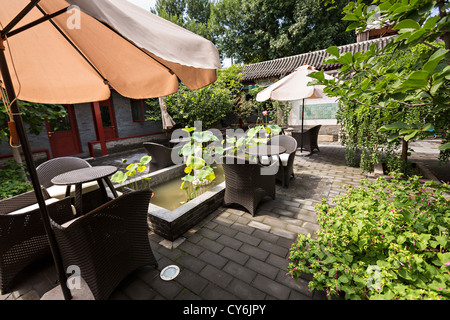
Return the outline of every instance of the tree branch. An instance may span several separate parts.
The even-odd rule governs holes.
[[[423,44],[433,49],[434,50],[440,49],[439,48],[432,45],[424,41],[422,41],[421,44]]]
[[[392,101],[402,104],[406,105],[408,107],[412,107],[425,106],[429,106],[434,105],[434,103],[430,103],[414,104],[409,104],[405,102],[393,99],[392,100]]]
[[[372,105],[362,102],[357,99],[354,100],[357,102],[363,105],[376,108],[389,109],[393,109],[406,108],[424,106],[431,106],[435,104],[431,103],[414,104],[410,104],[400,101],[396,100],[392,100],[392,101],[397,103],[404,104],[404,106],[400,106],[390,107],[386,106]]]

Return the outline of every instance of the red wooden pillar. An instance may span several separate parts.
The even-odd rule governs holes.
[[[100,106],[99,102],[95,102],[91,105],[93,106],[94,124],[98,137],[97,137],[99,142],[100,141],[102,156],[104,156],[108,154],[106,144],[101,115]]]

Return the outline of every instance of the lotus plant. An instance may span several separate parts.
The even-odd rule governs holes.
[[[209,131],[196,131],[195,127],[182,129],[189,133],[191,138],[190,142],[184,145],[180,152],[186,159],[186,166],[185,171],[186,175],[181,180],[183,181],[180,188],[186,191],[187,197],[187,201],[191,200],[199,195],[201,187],[208,184],[215,179],[214,168],[210,166],[214,162],[212,157],[214,152],[223,153],[223,149],[218,138]],[[214,142],[219,142],[218,145]],[[209,161],[205,161],[206,158]]]
[[[130,164],[125,167],[128,160],[126,159],[122,159],[122,163],[124,166],[124,171],[119,170],[111,177],[111,181],[113,182],[122,184],[130,178],[131,182],[128,186],[135,190],[150,189],[150,178],[144,176],[147,166],[150,162],[153,157],[146,155],[141,158],[139,162]]]

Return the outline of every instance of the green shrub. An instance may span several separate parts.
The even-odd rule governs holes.
[[[320,228],[315,235],[299,235],[290,250],[288,272],[295,280],[302,274],[313,275],[308,288],[326,291],[327,296],[338,295],[351,299],[450,299],[450,254],[449,250],[450,200],[444,193],[450,190],[450,185],[419,181],[417,175],[404,180],[401,174],[394,174],[389,179],[380,178],[372,182],[363,179],[358,187],[346,186],[346,194],[338,196],[330,204],[324,199],[316,208]]]
[[[215,123],[223,119],[231,113],[238,100],[242,86],[241,81],[241,67],[237,65],[232,65],[229,68],[217,71],[218,75],[217,81],[207,86],[197,90],[190,90],[184,84],[180,84],[179,90],[175,93],[166,97],[166,102],[167,110],[177,125],[177,127],[192,127],[196,121],[201,121],[204,128],[208,128]],[[146,101],[152,111],[146,113],[146,120],[160,120],[160,114],[159,103],[151,99]]]
[[[13,161],[8,161],[0,171],[0,200],[8,198],[28,191],[32,190],[32,186],[29,181],[25,178],[24,173],[21,169],[21,165],[20,165]]]

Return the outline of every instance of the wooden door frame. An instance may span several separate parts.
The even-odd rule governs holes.
[[[101,147],[102,156],[104,156],[108,154],[106,144],[101,116],[100,107],[100,102],[92,102],[91,107],[93,115],[94,126],[96,134],[97,139],[100,143]]]
[[[116,138],[118,137],[117,124],[116,120],[115,115],[114,105],[112,99],[112,95],[109,99],[97,102],[99,103],[99,110],[101,111],[100,107],[100,103],[107,103],[109,108],[109,112],[111,121],[111,127],[113,128],[115,137]],[[100,121],[101,119],[101,113],[100,115]],[[102,126],[103,128],[103,124],[102,122]]]
[[[64,107],[67,107],[68,114],[73,134],[77,149],[77,153],[73,153],[75,154],[80,153],[82,152],[81,141],[79,134],[79,133],[74,106],[71,104],[63,104]],[[54,148],[50,135],[52,133],[51,129],[50,124],[46,119],[45,122],[45,126],[48,137],[50,147],[52,154],[52,158],[56,158],[54,156]]]

